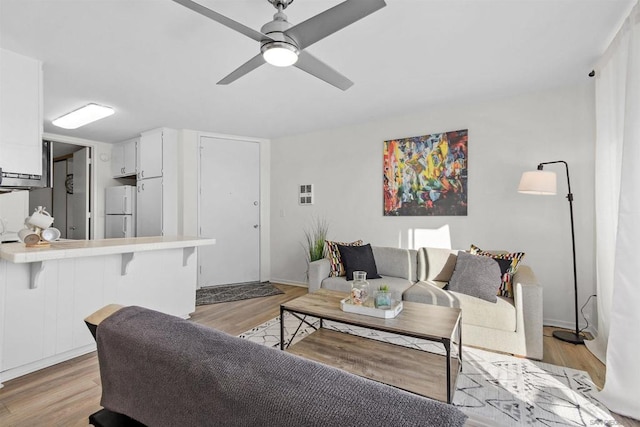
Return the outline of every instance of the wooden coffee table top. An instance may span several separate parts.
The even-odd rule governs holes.
[[[457,324],[460,320],[461,310],[457,308],[444,307],[433,305],[403,301],[403,310],[395,318],[387,319],[341,311],[340,301],[350,295],[346,293],[321,289],[316,292],[299,297],[282,304],[282,307],[286,310],[330,320],[348,323],[354,325],[416,337],[432,340],[451,339]]]

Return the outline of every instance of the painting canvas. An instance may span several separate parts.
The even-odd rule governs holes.
[[[448,132],[384,141],[384,172],[383,182],[384,216],[467,216],[467,178],[468,156],[468,129]]]

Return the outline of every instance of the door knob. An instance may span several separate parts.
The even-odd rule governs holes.
[[[255,229],[259,228],[259,226],[260,225],[256,224],[252,227]]]

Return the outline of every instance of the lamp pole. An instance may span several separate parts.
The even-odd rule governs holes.
[[[544,162],[539,164],[537,168],[539,170],[543,170],[543,165],[563,163],[566,170],[568,190],[567,198],[569,202],[571,226],[572,248],[573,269],[574,283],[574,299],[575,321],[575,332],[557,330],[552,333],[554,337],[563,341],[575,344],[584,344],[584,338],[580,334],[578,320],[578,290],[577,279],[576,256],[575,236],[573,210],[573,195],[571,190],[569,174],[569,170],[567,162],[559,160],[561,161]]]

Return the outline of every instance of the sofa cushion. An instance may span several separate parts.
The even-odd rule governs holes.
[[[473,325],[488,328],[514,332],[516,327],[516,309],[512,298],[497,297],[497,301],[493,303],[474,297],[456,292],[443,290],[446,282],[420,281],[415,284],[405,291],[402,300],[458,308],[462,309],[462,319],[463,325]],[[463,329],[463,344],[464,342],[464,327]]]
[[[372,249],[377,267],[378,274],[385,276],[390,276],[402,278],[415,281],[415,272],[417,268],[416,251],[391,247],[374,247]]]
[[[377,270],[376,263],[370,244],[358,246],[346,246],[338,244],[338,247],[344,268],[346,272],[346,280],[349,281],[353,280],[353,275],[354,271],[365,271],[367,279],[375,279],[380,278]]]
[[[416,281],[426,280],[427,270],[426,249],[425,251],[423,247],[417,250],[417,260]]]
[[[449,249],[437,248],[421,248],[419,251],[420,262],[425,266],[418,279],[422,281],[442,281],[447,282],[449,281],[454,270],[458,251]]]
[[[411,275],[407,278],[415,283],[418,279],[417,277],[418,271],[418,251],[414,249],[409,249],[410,267],[409,267]]]
[[[496,293],[500,287],[501,283],[501,270],[499,264],[493,258],[470,254],[462,251],[458,253],[454,271],[449,282],[448,291],[454,291],[479,298],[490,302],[495,303],[497,299]]]
[[[446,282],[424,281],[419,281],[404,292],[403,296],[403,300],[411,302],[415,302],[450,307],[459,308],[459,302],[453,293],[451,293],[442,289],[447,283]]]
[[[509,253],[497,253],[489,251],[485,251],[472,244],[470,250],[470,254],[485,256],[497,259],[511,261],[511,265],[504,273],[502,277],[502,282],[497,294],[497,295],[506,297],[513,298],[512,278],[516,271],[517,271],[518,265],[525,255],[523,252]]]
[[[362,245],[363,241],[362,240],[358,240],[350,243],[346,242],[338,242],[326,240],[326,249],[325,258],[329,259],[331,268],[330,271],[330,277],[336,277],[345,276],[346,272],[342,263],[340,253],[337,245],[352,246],[357,246]]]

